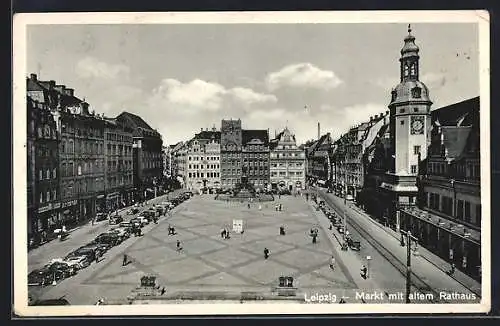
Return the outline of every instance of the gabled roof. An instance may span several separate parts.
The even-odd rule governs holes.
[[[221,132],[219,131],[208,131],[204,130],[199,133],[195,134],[195,139],[206,139],[210,140],[211,139],[215,139],[220,140],[221,136]]]
[[[42,91],[46,89],[43,87],[37,82],[29,78],[26,78],[27,84],[27,91]]]
[[[152,131],[155,131],[152,127],[143,120],[140,116],[124,111],[119,116],[118,114],[117,119],[118,119],[122,118],[127,120],[131,123],[132,123],[135,128],[140,128]]]
[[[475,97],[467,100],[449,105],[432,111],[431,113],[432,121],[438,121],[439,125],[444,126],[458,125],[459,123],[463,126],[464,125],[471,125],[472,123],[473,115],[478,113],[480,104],[479,103],[479,97]]]
[[[258,139],[262,141],[265,145],[269,144],[269,138],[268,131],[266,130],[242,130],[242,141],[243,145],[244,145],[250,142],[254,139]]]

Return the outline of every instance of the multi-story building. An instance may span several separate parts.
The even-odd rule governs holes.
[[[180,142],[173,146],[171,151],[172,159],[172,173],[173,177],[179,182],[181,187],[184,188],[186,187],[187,170],[188,166],[187,163],[188,159],[187,152],[187,142]]]
[[[100,209],[103,211],[112,211],[124,206],[129,205],[134,202],[134,187],[133,176],[134,172],[133,159],[133,138],[132,134],[133,130],[130,126],[124,124],[115,119],[105,118],[104,141],[104,149],[105,153],[104,157],[105,177],[105,200],[102,199]]]
[[[191,140],[187,142],[187,155],[186,186],[189,190],[212,192],[216,189],[220,188],[220,132],[215,129],[215,126],[211,131],[202,129],[199,134],[198,132]]]
[[[432,115],[433,125],[427,159],[422,162],[420,171],[418,208],[402,208],[400,214],[400,222],[401,228],[411,230],[413,234],[419,238],[419,243],[435,253],[444,259],[454,263],[457,267],[475,278],[480,280],[481,250],[481,205],[480,182],[480,157],[479,98],[478,97],[435,110]]]
[[[28,239],[36,243],[43,241],[47,234],[55,228],[60,220],[59,163],[59,155],[58,151],[59,143],[59,136],[57,132],[56,124],[51,113],[48,103],[35,101],[27,95],[27,173],[28,233]],[[40,86],[31,82],[28,78],[28,92],[45,91]]]
[[[61,136],[60,155],[60,162],[61,180],[60,185],[62,200],[61,207],[66,225],[77,224],[93,218],[97,212],[98,200],[104,196],[104,122],[102,118],[89,113],[87,103],[74,98],[74,103],[64,107],[53,113],[57,122],[58,130]]]
[[[220,171],[222,187],[226,189],[232,188],[241,181],[242,171],[241,167],[242,153],[242,127],[240,119],[236,120],[222,120],[221,125],[221,140]]]
[[[133,131],[133,146],[134,168],[134,174],[133,178],[135,186],[139,191],[140,198],[144,199],[151,198],[157,195],[158,188],[162,182],[163,171],[162,162],[162,145],[163,143],[161,135],[140,117],[134,114],[127,112],[123,112],[115,119],[124,125],[130,127]]]
[[[34,73],[28,79],[28,95],[36,101],[45,103],[50,109],[55,125],[59,139],[59,173],[55,173],[59,175],[60,213],[59,224],[70,226],[90,218],[95,214],[97,197],[104,189],[103,150],[104,124],[102,119],[89,112],[89,104],[74,96],[74,90],[63,85],[56,85],[55,81],[40,81]]]
[[[322,186],[329,186],[333,179],[332,159],[336,150],[336,146],[332,138],[330,133],[326,133],[319,138],[316,142],[311,145],[307,152],[308,180],[309,183],[316,183]]]
[[[169,179],[172,175],[172,168],[171,163],[172,159],[171,152],[171,147],[169,146],[162,146],[162,153],[163,175],[164,179]]]
[[[294,191],[302,189],[305,187],[305,174],[306,162],[305,151],[297,146],[295,137],[288,128],[286,128],[277,135],[274,139],[270,141],[270,184],[273,189]]]
[[[270,188],[270,174],[269,167],[270,161],[269,138],[269,134],[268,130],[242,130],[241,175],[245,177],[249,183],[259,190],[264,190]]]

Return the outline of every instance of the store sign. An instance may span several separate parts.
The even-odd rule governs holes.
[[[42,213],[48,211],[52,209],[52,204],[49,204],[49,205],[42,207],[41,206],[38,210],[38,213]]]
[[[75,200],[77,199],[66,202],[61,205],[62,208],[64,208],[76,205],[77,204],[77,200]]]
[[[57,203],[50,203],[47,205],[38,209],[38,213],[41,213],[55,209],[56,209],[60,208],[61,204],[59,202]]]

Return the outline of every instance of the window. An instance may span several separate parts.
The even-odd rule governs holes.
[[[39,180],[42,180],[43,178],[43,170],[40,169],[39,172]]]
[[[464,218],[464,201],[460,200],[458,200],[457,203],[457,211],[455,215],[457,218],[462,219]]]
[[[402,107],[400,110],[400,113],[404,113],[405,111],[404,107],[403,109]]]
[[[82,170],[81,165],[78,165],[78,173],[76,174],[81,175],[82,174]]]
[[[55,189],[54,188],[52,196],[53,200],[56,200],[57,194],[57,190]]]
[[[420,154],[420,152],[421,146],[415,146],[413,147],[414,149],[414,154],[416,155]]]
[[[53,171],[53,178],[55,179],[57,177],[56,172],[56,168],[54,168]]]
[[[464,219],[466,222],[470,222],[471,220],[471,207],[470,202],[466,201],[465,200],[464,213]]]
[[[400,123],[402,125],[404,125],[404,120],[401,120]]]
[[[414,112],[418,112],[418,108],[414,108],[413,110]]]
[[[50,169],[47,169],[46,172],[46,179],[50,179]]]
[[[50,198],[51,194],[50,191],[47,191],[46,194],[46,200],[48,203],[51,199]]]
[[[40,192],[39,197],[39,202],[42,203],[43,203],[43,194],[44,193]]]

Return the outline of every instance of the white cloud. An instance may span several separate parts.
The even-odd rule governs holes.
[[[164,79],[160,84],[153,92],[153,96],[160,100],[177,105],[204,110],[212,111],[216,111],[220,109],[222,104],[223,99],[222,97],[226,92],[225,88],[221,85],[204,81],[199,79],[196,79],[188,83],[183,83],[174,79]]]
[[[237,87],[228,89],[217,83],[213,83],[198,79],[183,83],[175,79],[164,79],[157,88],[153,90],[150,102],[155,106],[160,108],[171,107],[176,113],[185,113],[190,114],[200,112],[216,112],[228,107],[245,108],[253,104],[276,103],[278,99],[275,95],[259,93],[249,88]]]
[[[332,71],[326,70],[322,70],[310,63],[299,63],[286,66],[280,70],[269,74],[266,78],[266,84],[269,90],[275,90],[284,87],[311,88],[326,90],[334,89],[344,82]]]
[[[248,104],[257,103],[276,103],[278,99],[275,95],[258,93],[252,90],[252,89],[240,87],[235,87],[237,88],[233,88],[228,92],[232,95],[238,100],[244,102]]]
[[[121,64],[110,64],[93,57],[87,57],[78,61],[76,65],[76,72],[80,77],[87,78],[95,78],[112,79],[116,79],[122,77],[128,77],[130,70],[128,66]]]

